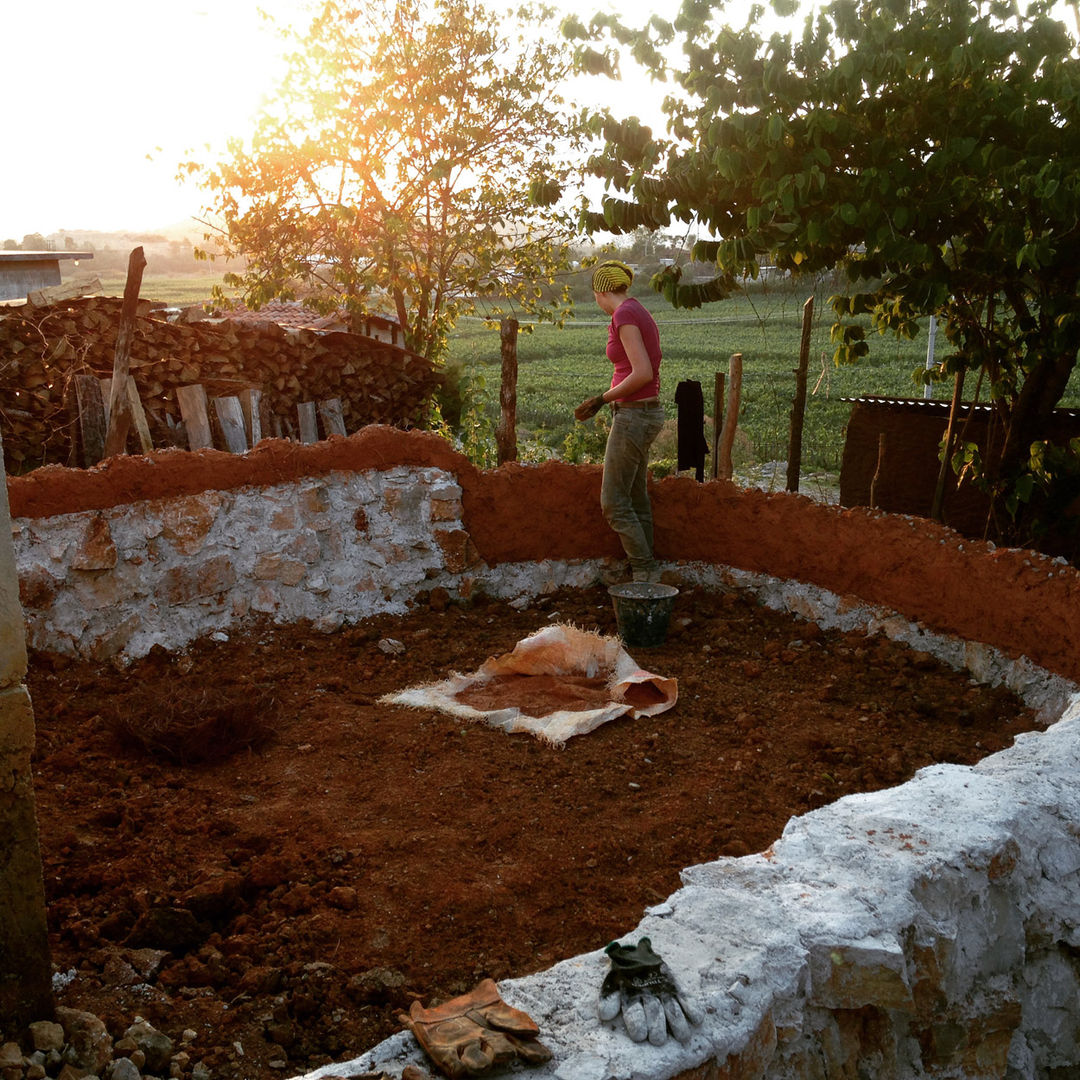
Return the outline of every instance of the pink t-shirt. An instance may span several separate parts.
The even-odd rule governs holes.
[[[659,396],[659,373],[662,355],[657,324],[645,307],[636,299],[628,298],[617,307],[611,319],[606,354],[615,367],[610,386],[616,385],[632,373],[632,365],[619,337],[619,328],[625,325],[638,326],[652,367],[653,375],[651,381],[623,400],[645,399]]]

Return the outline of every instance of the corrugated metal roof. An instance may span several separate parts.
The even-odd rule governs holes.
[[[841,397],[841,402],[898,408],[908,411],[917,411],[948,414],[951,402],[942,400],[911,398],[895,398],[880,396],[867,395],[858,397]],[[964,412],[987,413],[991,412],[991,406],[985,403],[969,403],[961,402],[960,407]],[[1080,410],[1069,408],[1058,408],[1054,410],[1055,415],[1080,416]]]

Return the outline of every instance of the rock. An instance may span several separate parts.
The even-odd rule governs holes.
[[[215,871],[206,879],[198,883],[185,893],[182,898],[183,906],[199,919],[218,919],[232,914],[237,906],[244,883],[243,875],[232,871]]]
[[[25,1075],[26,1080],[43,1080],[48,1074],[43,1064],[37,1063],[28,1066]]]
[[[62,1025],[67,1045],[63,1052],[63,1058],[67,1065],[75,1066],[86,1072],[100,1075],[112,1056],[112,1039],[101,1019],[87,1012],[61,1006],[56,1008],[56,1019]]]
[[[135,1064],[128,1057],[118,1057],[112,1064],[106,1072],[106,1080],[141,1080],[141,1074]]]
[[[394,1002],[403,995],[406,982],[405,976],[397,970],[378,967],[353,976],[349,981],[348,987],[350,992],[363,1003],[382,1002]]]
[[[343,910],[352,910],[356,909],[358,902],[358,895],[356,889],[348,886],[337,886],[330,890],[328,897],[328,902],[336,908]]]
[[[150,980],[157,976],[169,954],[163,950],[148,948],[126,950],[125,957],[130,964],[143,980]]]
[[[14,1042],[5,1042],[0,1047],[0,1070],[11,1068],[17,1068],[21,1070],[23,1065],[23,1056],[18,1043]]]
[[[49,1021],[37,1021],[29,1025],[29,1031],[34,1049],[44,1052],[62,1049],[64,1036],[63,1028],[60,1024]]]
[[[138,919],[126,944],[138,947],[155,947],[182,955],[201,942],[203,936],[193,913],[186,908],[152,908]]]
[[[157,1075],[167,1073],[173,1049],[173,1043],[171,1039],[144,1020],[139,1019],[124,1032],[124,1037],[132,1039],[146,1056],[145,1071]]]
[[[384,638],[379,640],[378,647],[382,652],[388,655],[398,655],[403,654],[406,650],[405,646],[400,640],[389,638]]]

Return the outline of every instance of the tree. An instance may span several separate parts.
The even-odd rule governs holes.
[[[246,269],[225,276],[251,306],[300,295],[321,311],[342,307],[358,315],[387,304],[400,321],[407,345],[433,359],[443,355],[448,329],[481,298],[491,298],[495,318],[503,306],[554,314],[568,294],[549,287],[568,265],[568,244],[575,232],[575,216],[552,206],[566,177],[582,129],[555,89],[572,64],[565,41],[540,32],[529,38],[474,0],[399,0],[353,4],[325,0],[305,34],[290,33],[294,48],[276,98],[261,114],[249,143],[231,139],[225,160],[211,167],[188,161],[183,168],[198,173],[210,197],[209,213],[220,219],[224,256],[246,259]]]
[[[675,268],[654,282],[675,305],[695,305],[728,296],[743,274],[755,275],[761,253],[792,272],[845,270],[849,288],[833,299],[838,362],[866,355],[865,318],[880,332],[912,337],[920,317],[936,314],[952,347],[936,377],[975,371],[993,406],[991,433],[981,452],[966,448],[962,456],[993,497],[992,530],[998,537],[1030,536],[1080,493],[1080,446],[1065,452],[1046,443],[1050,416],[1065,389],[1080,349],[1080,124],[1080,67],[1074,42],[1043,0],[1028,4],[953,0],[833,0],[806,20],[802,32],[762,33],[760,8],[741,31],[714,25],[707,0],[688,0],[674,26],[655,19],[645,31],[630,31],[609,20],[588,29],[571,20],[566,33],[579,38],[609,33],[659,75],[676,40],[685,60],[671,73],[682,93],[667,98],[668,137],[658,141],[635,120],[620,122],[606,114],[592,119],[608,144],[592,165],[611,187],[589,226],[631,230],[642,224],[665,228],[671,219],[697,222],[713,239],[696,244],[694,256],[716,264],[714,280],[684,286]],[[578,48],[587,67],[610,70],[614,54],[586,45]]]

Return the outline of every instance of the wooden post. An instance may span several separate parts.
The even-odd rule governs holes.
[[[176,394],[190,450],[213,447],[212,433],[209,420],[207,395],[203,386],[197,385],[177,387]]]
[[[803,317],[799,359],[799,365],[796,371],[796,390],[790,417],[790,424],[787,469],[787,491],[798,492],[799,488],[801,465],[802,436],[806,399],[806,391],[813,309],[813,295],[806,300],[803,309]]]
[[[141,453],[148,453],[153,449],[153,445],[144,408],[133,378],[129,375],[126,381],[127,391],[127,402],[131,412],[130,421],[135,427],[140,447]],[[106,427],[108,425],[113,381],[111,377],[100,378],[101,392],[105,410],[104,414]]]
[[[96,376],[90,375],[78,375],[73,378],[78,408],[78,429],[82,452],[82,463],[84,467],[89,467],[100,462],[104,454],[105,440],[107,424],[101,384]]]
[[[346,431],[343,418],[343,410],[341,398],[332,398],[318,402],[318,412],[323,424],[323,428],[326,435],[335,434],[346,436]]]
[[[871,508],[877,508],[877,490],[881,475],[884,463],[886,451],[886,433],[879,433],[878,448],[878,453],[875,471],[871,481],[869,495],[869,504]]]
[[[720,442],[718,474],[721,479],[730,480],[733,474],[731,455],[737,424],[741,395],[742,367],[742,353],[736,353],[731,356],[729,363],[729,382],[727,402]]]
[[[243,412],[249,446],[254,447],[262,438],[262,424],[261,407],[262,391],[257,388],[250,388],[240,392],[239,399]]]
[[[507,317],[502,320],[500,328],[501,357],[502,361],[500,395],[500,420],[496,431],[497,453],[498,464],[517,459],[516,428],[516,393],[518,369],[517,360],[517,341],[519,326],[517,319]]]
[[[316,403],[312,401],[299,403],[297,407],[298,420],[300,431],[300,442],[306,444],[312,444],[319,441],[316,408]]]
[[[711,468],[711,479],[717,479],[719,469],[718,450],[721,428],[725,418],[724,397],[725,377],[722,372],[715,372],[714,377],[714,407],[713,430],[711,453],[712,457]]]
[[[130,353],[143,270],[147,264],[141,245],[130,253],[121,314],[114,355],[113,380],[109,404],[109,418],[104,450],[104,456],[109,457],[123,452],[126,444],[128,432],[132,422],[132,412],[128,395],[127,382],[129,375]]]
[[[955,429],[955,422],[962,394],[965,373],[962,367],[956,375],[946,430],[944,448],[931,508],[931,518],[940,523],[943,519],[943,504],[946,479],[950,466]]]
[[[238,397],[231,396],[212,399],[215,412],[227,450],[233,453],[245,453],[248,448],[242,408]]]

